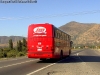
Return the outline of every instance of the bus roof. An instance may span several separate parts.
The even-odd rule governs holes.
[[[30,24],[29,26],[37,25],[41,24],[46,25],[51,25],[55,27],[57,29],[66,34],[70,36],[69,34],[68,34],[64,31],[58,28],[54,25],[49,23],[36,23],[34,24]]]
[[[53,25],[55,28],[66,34],[70,36],[69,34],[68,34],[64,31],[60,29]]]

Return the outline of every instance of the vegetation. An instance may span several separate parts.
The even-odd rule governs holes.
[[[17,41],[17,46],[15,47],[13,47],[13,43],[11,38],[9,41],[9,47],[7,48],[0,48],[0,58],[7,58],[16,57],[25,56],[26,55],[27,47],[27,42],[25,38],[24,37],[21,43],[21,40]]]
[[[75,45],[71,48],[74,49],[88,49],[86,48],[91,49],[100,49],[100,45]]]
[[[11,38],[9,41],[9,49],[11,49],[12,51],[13,47],[13,43]]]

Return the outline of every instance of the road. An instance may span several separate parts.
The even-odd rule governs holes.
[[[15,58],[7,60],[1,60],[0,63],[0,75],[100,75],[100,51],[96,50],[93,50],[85,49],[83,50],[76,50],[72,51],[72,52],[71,56],[59,61],[58,60],[52,61],[49,60],[45,62],[43,62],[38,59],[30,59],[26,57],[16,58],[15,60]]]

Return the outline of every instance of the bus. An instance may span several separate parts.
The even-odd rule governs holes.
[[[37,58],[41,60],[51,59],[55,59],[59,58],[62,59],[63,57],[70,56],[71,52],[72,41],[71,40],[71,36],[63,31],[56,27],[52,24],[47,23],[43,23],[41,24],[32,24],[28,26],[28,30],[27,45],[27,54],[28,58]]]

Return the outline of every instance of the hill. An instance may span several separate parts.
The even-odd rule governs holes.
[[[64,31],[72,36],[72,40],[74,43],[74,45],[100,45],[100,24],[92,23],[81,23],[73,21],[71,22],[70,22],[58,28]]]
[[[12,39],[14,47],[15,45],[16,47],[17,41],[24,39],[22,38],[26,38],[27,37],[17,36],[0,36],[0,47],[3,47],[8,46],[9,40],[10,39]]]

